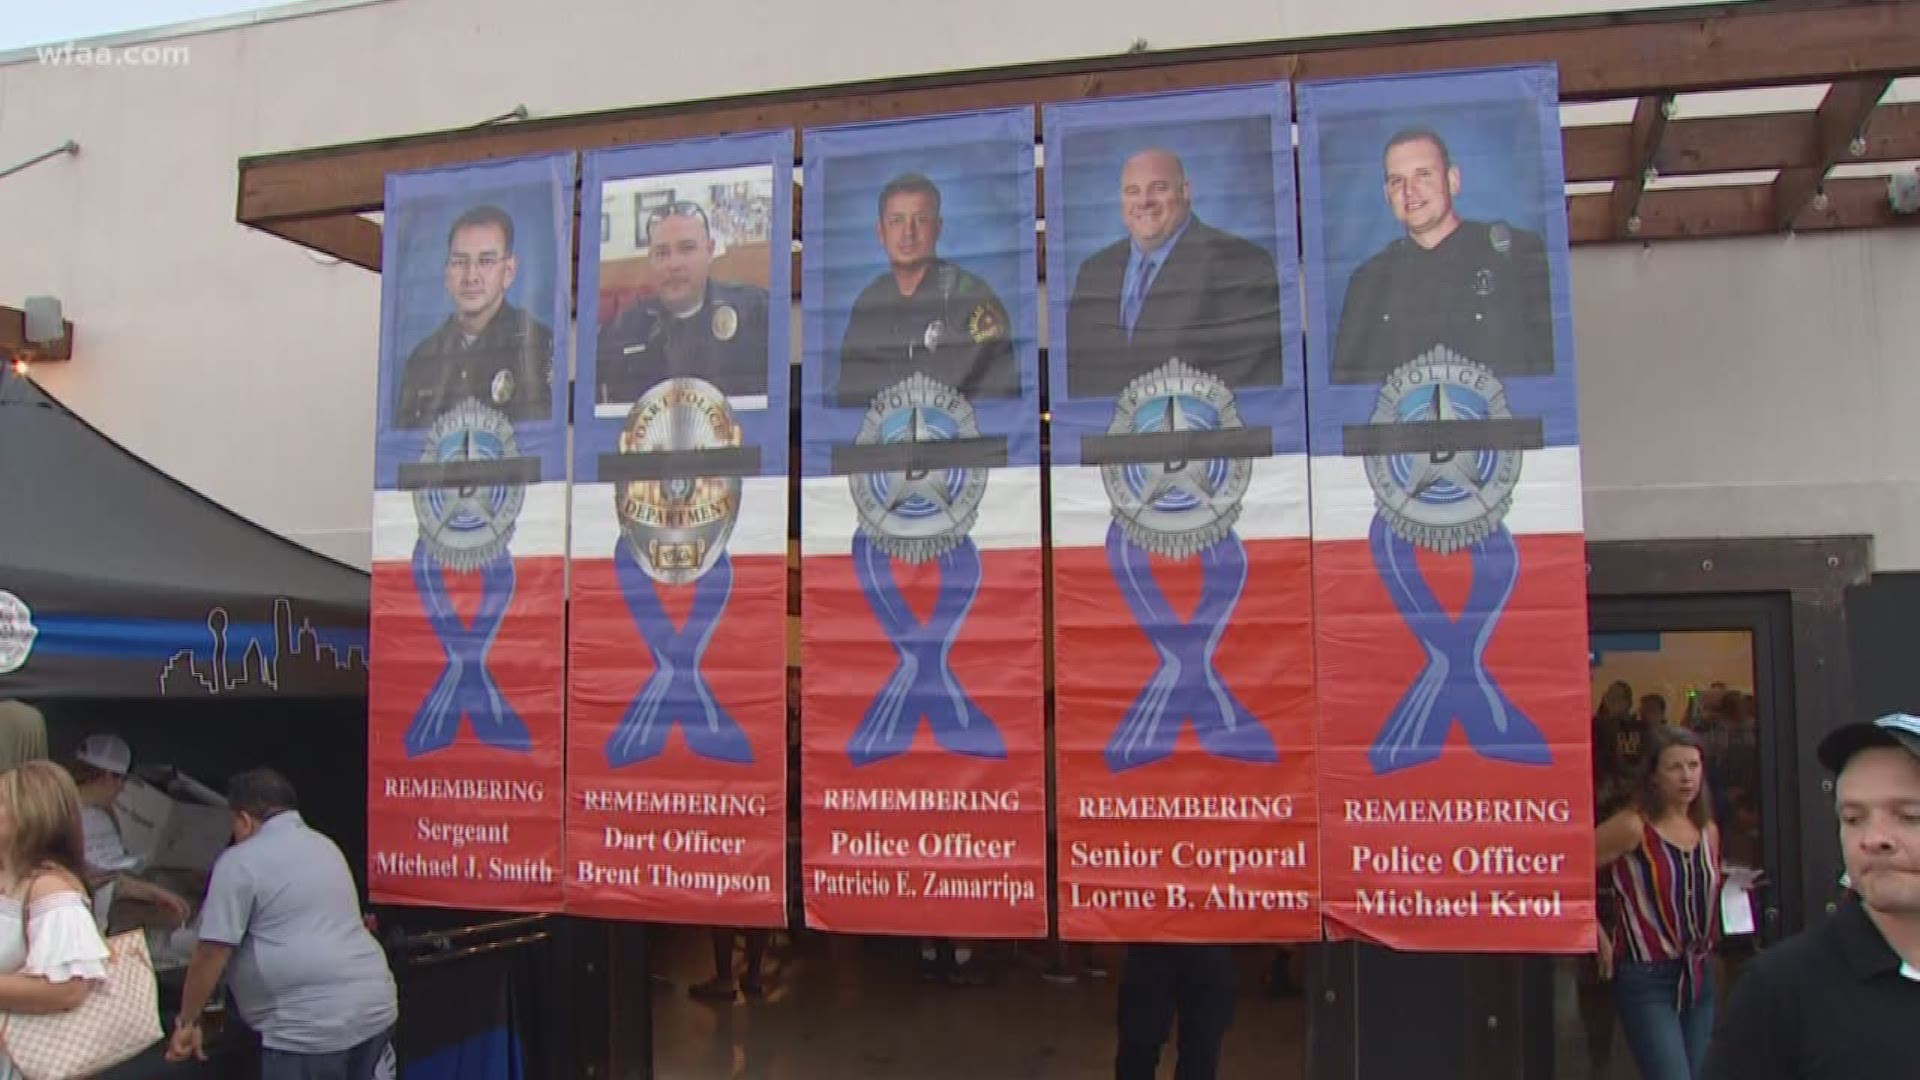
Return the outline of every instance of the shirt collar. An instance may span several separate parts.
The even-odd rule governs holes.
[[[1895,972],[1907,975],[1906,967],[1865,911],[1864,905],[1857,896],[1848,896],[1840,905],[1829,925],[1839,951],[1854,975],[1863,981],[1878,976]]]
[[[259,836],[274,833],[288,831],[302,827],[304,824],[298,812],[294,810],[285,810],[264,821],[255,835]]]

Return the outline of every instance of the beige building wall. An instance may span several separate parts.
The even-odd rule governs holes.
[[[1568,13],[1570,6],[1537,0],[1470,0],[1441,9],[1408,1],[1236,0],[1180,5],[1122,0],[1019,0],[751,3],[725,9],[738,17],[661,18],[658,7],[604,0],[536,5],[503,0],[377,0],[159,41],[187,48],[186,63],[98,66],[47,64],[32,56],[0,64],[0,166],[74,139],[83,150],[0,181],[0,303],[57,294],[82,332],[73,362],[38,366],[35,378],[122,444],[236,511],[299,542],[359,566],[367,562],[379,279],[234,223],[239,156],[469,125],[525,104],[536,117],[934,71],[1122,53],[1141,38],[1153,49]],[[1902,421],[1920,405],[1920,366],[1910,362],[1920,323],[1910,284],[1920,276],[1920,232],[1580,249],[1573,260],[1590,531],[1599,538],[1872,532],[1882,568],[1920,568],[1920,453]],[[1584,0],[1582,11],[1657,6],[1652,0]]]

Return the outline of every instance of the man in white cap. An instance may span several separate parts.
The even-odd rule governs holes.
[[[1850,890],[1829,919],[1761,955],[1739,981],[1711,1047],[1706,1070],[1707,1080],[1846,1080],[1913,1075],[1920,1066],[1920,717],[1896,713],[1871,722],[1847,725],[1829,734],[1818,747],[1819,762],[1834,775],[1842,852]]]
[[[174,924],[184,924],[192,911],[189,902],[172,891],[130,875],[140,862],[127,851],[112,808],[126,782],[133,754],[125,740],[113,734],[95,733],[83,740],[74,754],[74,763],[69,767],[80,793],[82,821],[85,835],[85,856],[93,886],[98,890],[110,883],[117,886],[114,898],[148,902],[159,908]]]

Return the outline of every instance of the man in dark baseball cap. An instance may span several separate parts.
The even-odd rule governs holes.
[[[1830,1080],[1911,1075],[1920,1067],[1920,717],[1901,713],[1840,727],[1823,739],[1816,753],[1821,764],[1833,774],[1842,851],[1850,891],[1828,920],[1762,954],[1738,983],[1708,1056],[1707,1080]]]

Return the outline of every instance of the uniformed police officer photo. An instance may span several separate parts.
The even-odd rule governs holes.
[[[1501,220],[1479,221],[1460,218],[1454,203],[1462,188],[1462,173],[1441,136],[1429,128],[1409,128],[1392,135],[1383,152],[1385,201],[1406,232],[1356,269],[1347,286],[1330,379],[1336,384],[1379,383],[1393,370],[1440,344],[1504,377],[1551,374],[1554,362],[1548,259],[1541,235]]]
[[[595,401],[599,404],[631,404],[664,379],[696,376],[713,384],[730,398],[763,398],[767,395],[769,296],[760,285],[714,279],[715,242],[709,215],[699,203],[682,200],[655,207],[644,218],[646,243],[653,292],[620,312],[598,335]]]
[[[913,172],[890,179],[879,195],[876,233],[886,255],[889,268],[872,280],[854,301],[842,345],[833,402],[842,407],[865,407],[883,391],[916,372],[955,389],[970,400],[1019,397],[1021,386],[1008,311],[984,279],[937,255],[942,226],[941,193],[931,179]]]
[[[1193,212],[1193,187],[1182,159],[1170,151],[1154,148],[1135,152],[1122,166],[1119,185],[1121,219],[1127,235],[1084,259],[1075,275],[1065,334],[1069,397],[1116,397],[1131,381],[1177,359],[1236,388],[1280,385],[1283,372],[1278,277],[1274,258],[1260,245],[1205,223]]]
[[[463,212],[449,228],[443,285],[455,309],[445,322],[412,350],[401,373],[390,426],[397,429],[424,428],[460,401],[471,398],[497,409],[513,422],[552,419],[553,334],[549,327],[505,299],[518,271],[514,245],[515,228],[511,216],[495,205],[478,205]]]

